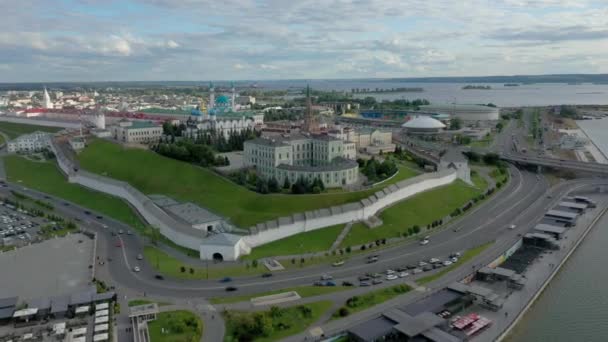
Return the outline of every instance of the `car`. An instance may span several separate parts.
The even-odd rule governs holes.
[[[371,283],[368,281],[362,281],[364,282],[360,282],[359,286],[363,287],[370,286],[371,286]]]
[[[126,235],[130,235],[134,234],[130,231],[125,232],[128,234]]]
[[[393,274],[389,275],[387,275],[385,279],[388,281],[395,280],[399,278],[397,275]]]
[[[46,195],[42,196],[46,199],[50,199],[50,196]]]
[[[233,292],[238,290],[237,287],[231,286],[227,287],[225,289],[226,292]]]
[[[412,270],[412,274],[417,274],[423,272],[422,269],[418,268]]]
[[[273,276],[273,274],[271,273],[263,273],[262,276],[262,278],[268,278]]]
[[[366,262],[369,263],[374,263],[378,261],[378,257],[369,257]]]
[[[336,283],[333,281],[326,281],[324,284],[324,286],[336,286]]]
[[[385,274],[386,273],[388,275],[396,274],[395,273],[395,271],[391,270],[392,269],[386,270]]]
[[[365,281],[369,281],[371,278],[368,276],[360,276],[359,275],[358,280],[362,282]]]
[[[109,228],[108,227],[108,226],[104,224],[101,226],[105,229]]]
[[[432,265],[434,269],[440,268],[444,266],[443,263],[436,263]]]
[[[432,258],[428,261],[432,264],[438,263],[442,261],[441,260],[437,258]]]
[[[425,272],[426,272],[430,271],[434,269],[432,265],[427,265],[425,266],[421,269]]]
[[[401,272],[397,275],[401,278],[403,278],[409,276],[409,273],[407,272]]]
[[[459,258],[458,260],[458,257],[451,257],[450,260],[453,264],[454,263],[458,262]]]
[[[122,229],[118,231],[118,234],[123,234],[124,232]]]
[[[143,255],[142,254],[138,254],[136,258],[138,260],[143,260]]]
[[[155,279],[162,280],[164,280],[164,276],[160,275],[161,274],[157,274],[153,277],[155,277]]]
[[[98,215],[98,216],[95,217],[98,219],[103,219],[103,217]]]
[[[233,281],[231,280],[233,279],[229,277],[225,277],[221,279],[220,282],[225,283]]]
[[[445,260],[443,263],[444,266],[449,266],[453,264],[453,262],[449,260]]]
[[[426,239],[422,239],[424,240],[421,240],[419,244],[423,246],[428,244],[429,242],[430,241]]]
[[[116,236],[116,232],[112,231],[111,234],[111,236]]]
[[[409,270],[411,270],[417,268],[417,266],[412,264],[410,264],[405,267]]]
[[[451,259],[453,257],[459,258],[461,255],[461,253],[459,252],[453,252],[455,253],[451,253],[450,255]]]
[[[508,226],[508,229],[512,230],[516,228],[516,225],[514,224],[512,224]]]
[[[64,207],[65,206],[69,206],[70,204],[66,202],[63,202]]]
[[[90,215],[92,213],[89,211],[85,211],[83,212],[87,215]]]
[[[382,274],[379,273],[375,273],[371,275],[371,277],[376,279],[378,278],[382,278]]]
[[[420,261],[418,264],[419,267],[423,267],[427,265],[428,265],[428,263],[423,261]],[[412,268],[410,269],[413,269],[418,268],[415,266]]]
[[[312,284],[315,286],[324,286],[324,283],[321,281],[316,281]]]
[[[133,269],[134,272],[140,272],[140,270],[141,270],[139,266],[135,266]]]
[[[335,261],[337,262],[332,263],[332,266],[337,267],[344,265],[345,261],[341,260],[339,261]]]
[[[374,285],[382,284],[384,282],[380,279],[374,279],[372,282],[373,286]]]
[[[347,281],[343,281],[342,284],[342,286],[345,286],[350,287],[355,285],[351,282]]]
[[[330,280],[334,278],[331,275],[327,274],[323,274],[320,279],[323,280]]]
[[[115,245],[117,246],[115,247],[120,247],[118,248],[122,247],[122,242],[121,241],[117,241]]]

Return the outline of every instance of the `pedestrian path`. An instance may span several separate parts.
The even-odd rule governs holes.
[[[352,222],[349,222],[344,228],[332,245],[329,250],[329,252],[331,252],[337,249],[348,234],[350,231],[353,224]]]

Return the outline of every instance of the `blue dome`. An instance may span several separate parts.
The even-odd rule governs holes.
[[[216,104],[228,104],[230,101],[229,97],[225,96],[226,95],[221,95],[215,100]]]
[[[191,115],[194,116],[201,116],[202,114],[202,112],[197,108],[191,110]]]

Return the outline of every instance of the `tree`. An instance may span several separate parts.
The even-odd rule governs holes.
[[[185,273],[186,269],[184,266],[181,266],[180,269],[181,273]]]
[[[291,185],[289,181],[289,178],[287,177],[286,176],[284,181],[283,188],[284,189],[290,189]]]
[[[462,128],[462,121],[460,118],[456,117],[450,120],[450,124],[449,129],[452,130],[458,130]]]
[[[420,228],[418,225],[414,225],[413,227],[413,231],[416,235],[417,234],[419,233],[421,229]]]
[[[269,191],[269,187],[268,183],[265,179],[261,178],[258,178],[256,185],[256,191],[263,194],[267,194]]]
[[[276,178],[274,177],[272,177],[268,182],[268,190],[273,193],[280,192],[280,190],[278,182]]]

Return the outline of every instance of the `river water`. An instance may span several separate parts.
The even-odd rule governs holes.
[[[507,340],[511,342],[603,342],[608,341],[608,274],[606,270],[608,238],[608,215],[604,215],[575,251],[566,263],[517,326]]]
[[[417,87],[424,88],[423,92],[386,93],[366,94],[357,94],[358,97],[373,96],[380,101],[384,99],[388,100],[425,98],[434,104],[442,104],[454,102],[464,104],[482,104],[493,103],[499,106],[541,106],[565,104],[608,104],[608,84],[577,84],[573,85],[544,83],[540,84],[523,84],[519,86],[511,87],[502,84],[490,83],[484,84],[478,83],[474,85],[488,85],[492,88],[488,90],[465,90],[461,88],[467,84],[459,83],[415,83],[378,80],[282,80],[278,81],[261,81],[256,83],[266,89],[278,89],[301,88],[309,84],[313,89],[328,90],[349,91],[354,88],[384,89],[393,88],[413,88]]]

